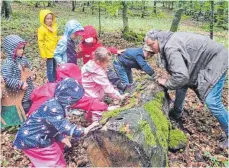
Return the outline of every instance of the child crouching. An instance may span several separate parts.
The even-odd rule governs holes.
[[[83,88],[73,79],[67,78],[57,85],[55,92],[54,97],[50,99],[41,105],[39,109],[34,112],[20,128],[16,136],[14,143],[15,148],[22,149],[25,154],[30,160],[35,167],[66,167],[66,163],[64,159],[63,150],[64,144],[71,147],[70,142],[66,136],[80,137],[88,133],[89,130],[99,123],[94,123],[90,126],[86,128],[82,128],[70,123],[66,118],[65,109],[79,100],[83,96],[84,92]]]
[[[120,100],[125,99],[126,95],[120,95],[119,91],[115,89],[108,79],[106,71],[110,61],[111,61],[111,54],[107,49],[103,47],[98,47],[100,48],[97,48],[94,54],[94,58],[93,60],[89,60],[82,68],[82,84],[85,90],[85,95],[96,99],[103,102],[105,94],[114,99],[116,99]],[[103,113],[99,113],[95,112],[92,116],[92,120],[94,121],[100,118],[102,114]]]

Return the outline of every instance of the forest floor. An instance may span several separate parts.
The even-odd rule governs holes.
[[[206,107],[202,105],[193,91],[189,90],[185,100],[184,125],[185,129],[187,130],[188,144],[184,150],[175,153],[169,152],[169,167],[228,167],[228,151],[223,150],[218,147],[218,143],[222,136],[222,132],[220,128],[219,124]],[[1,24],[2,28],[2,34],[1,39],[9,34],[17,34],[23,37],[28,43],[26,47],[26,55],[31,61],[34,69],[37,73],[37,78],[35,82],[36,87],[46,83],[46,68],[44,60],[41,59],[38,52],[36,31],[39,25],[38,12],[41,8],[36,8],[22,4],[14,3],[13,8],[14,16],[8,21],[3,19]],[[30,163],[27,157],[21,152],[13,149],[12,145],[17,129],[13,127],[1,132],[1,166],[20,167],[26,167]],[[90,166],[85,149],[87,144],[83,143],[83,138],[77,142],[75,142],[72,148],[66,150],[65,157],[69,167],[75,167]],[[111,30],[105,25],[113,26],[109,24],[109,18],[103,20],[104,29],[100,39],[105,46],[112,46],[122,49],[120,48],[136,47],[135,43],[124,40],[121,36],[120,30]],[[56,8],[51,8],[51,10],[57,12],[59,17],[58,24],[63,30],[65,22],[71,18],[77,19],[84,25],[90,24],[96,27],[99,25],[94,21],[99,21],[91,16],[84,18],[86,14],[79,13],[70,11],[70,6],[58,4]],[[180,31],[191,31],[203,34],[209,34],[206,30],[202,29],[203,24],[189,19],[181,20]],[[167,24],[171,22],[171,18],[157,18],[152,20],[153,23],[160,22],[160,23],[154,25],[162,25],[162,27],[153,26],[153,28],[161,29],[165,30],[169,28]],[[227,34],[225,31],[215,32],[215,39],[227,46]],[[130,21],[130,24],[133,24],[134,30],[141,32],[146,32],[152,28],[152,25],[148,24],[142,28],[136,23]],[[72,122],[86,126],[87,124],[83,117],[69,116]],[[228,106],[227,92],[228,90],[228,78],[223,93],[223,103]],[[165,74],[165,71],[157,67],[154,59],[150,63],[157,72],[159,74]],[[170,95],[174,100],[174,92],[171,90]],[[121,29],[120,22],[116,28]],[[1,53],[3,60],[5,57],[4,53]],[[143,22],[148,23],[147,18]]]

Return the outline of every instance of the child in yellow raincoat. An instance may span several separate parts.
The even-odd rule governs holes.
[[[41,26],[38,29],[38,43],[41,57],[46,59],[47,75],[48,80],[49,82],[53,82],[56,80],[56,76],[55,71],[56,65],[54,57],[54,52],[59,39],[58,35],[57,34],[57,29],[56,18],[54,14],[49,10],[45,9],[47,10],[41,10],[40,13],[40,22]]]

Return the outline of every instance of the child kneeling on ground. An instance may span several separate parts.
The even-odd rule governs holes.
[[[55,92],[54,97],[50,99],[41,105],[39,109],[32,113],[22,126],[20,128],[16,135],[14,143],[14,147],[18,149],[22,149],[25,154],[29,158],[32,163],[32,166],[39,167],[66,167],[66,163],[63,154],[64,144],[71,148],[71,144],[69,140],[66,136],[80,137],[88,133],[90,129],[91,129],[99,124],[96,122],[86,128],[83,128],[70,123],[66,118],[66,111],[67,107],[73,104],[78,101],[82,97],[84,93],[84,89],[74,79],[70,78],[66,78],[57,85]]]

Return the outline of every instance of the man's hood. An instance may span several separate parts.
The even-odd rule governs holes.
[[[145,35],[148,36],[153,40],[158,40],[159,44],[160,52],[163,52],[163,50],[167,42],[173,34],[173,32],[169,31],[151,30],[152,31],[150,31]]]

